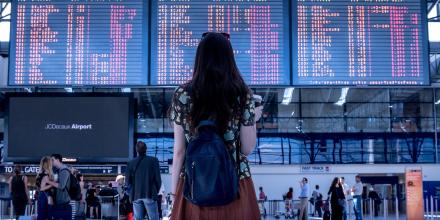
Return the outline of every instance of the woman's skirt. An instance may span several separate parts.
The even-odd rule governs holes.
[[[183,195],[183,179],[179,179],[174,204],[172,211],[170,220],[243,220],[260,220],[260,215],[253,183],[252,178],[245,178],[240,180],[239,185],[239,189],[240,197],[234,201],[224,206],[204,207],[200,207],[191,203],[192,202],[186,200]]]

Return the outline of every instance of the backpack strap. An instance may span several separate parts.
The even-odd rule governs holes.
[[[69,169],[69,168],[66,167],[61,169],[60,170],[58,175],[60,175],[61,173],[61,171],[66,170],[68,173],[68,182],[66,184],[66,188],[64,189],[69,190],[71,182],[71,181],[70,177],[71,173]],[[60,177],[58,176],[58,180]]]
[[[241,158],[240,159],[241,146],[240,135],[238,135],[236,147],[235,152],[236,150],[236,154],[237,172],[237,183],[239,189],[240,181],[240,174]],[[237,198],[240,198],[240,192],[241,191],[237,190]],[[241,132],[237,132],[238,134]]]
[[[215,121],[211,120],[201,120],[196,129],[197,130],[202,127],[217,127]]]

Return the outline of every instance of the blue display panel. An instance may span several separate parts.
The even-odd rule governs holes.
[[[224,32],[230,33],[236,61],[242,75],[247,83],[253,85],[290,85],[290,77],[289,50],[290,46],[289,33],[289,10],[288,1],[278,0],[178,0],[158,0],[152,2],[151,73],[151,85],[175,85],[187,82],[192,76],[196,48],[203,32],[211,31]]]
[[[293,83],[297,85],[424,85],[429,84],[429,78],[426,23],[426,5],[420,0],[298,0],[292,7],[295,13],[292,17],[294,42],[293,53],[297,55],[293,59]]]
[[[148,81],[147,68],[148,59],[147,36],[148,23],[147,4],[146,0],[13,0],[12,5],[11,43],[9,77],[9,86],[26,86],[30,85],[41,86],[60,86],[69,85],[73,86],[92,85],[146,85]]]

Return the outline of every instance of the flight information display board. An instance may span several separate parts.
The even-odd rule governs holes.
[[[13,0],[12,7],[10,66],[8,84],[12,86],[20,85],[51,86],[70,85],[74,86],[91,85],[146,85],[148,81],[147,69],[148,59],[148,42],[147,33],[148,25],[147,1],[143,0]]]
[[[196,49],[203,32],[229,32],[237,64],[246,82],[254,86],[326,86],[330,85],[403,86],[429,85],[428,51],[426,2],[417,0],[199,0],[12,0],[11,33],[8,86],[142,86],[147,85],[160,86],[177,85],[187,82],[192,76]]]
[[[292,49],[297,56],[293,59],[294,71],[293,83],[299,85],[429,85],[429,78],[426,24],[426,7],[421,0],[298,0],[293,7],[293,34],[296,41]]]
[[[226,32],[230,34],[236,60],[239,70],[247,83],[253,85],[290,85],[289,30],[289,12],[288,1],[280,0],[166,0],[157,0],[152,3],[151,56],[151,85],[175,85],[187,82],[192,77],[196,49],[202,34],[207,31]]]

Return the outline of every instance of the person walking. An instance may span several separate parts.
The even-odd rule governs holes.
[[[263,190],[263,187],[260,186],[259,189],[259,197],[258,199],[261,203],[261,201],[263,202],[267,200],[267,196]]]
[[[347,220],[348,212],[347,210],[349,210],[351,205],[350,202],[352,202],[351,193],[351,191],[348,184],[345,182],[345,178],[343,177],[341,177],[341,182],[344,193],[346,203],[344,207],[343,208],[343,220]]]
[[[77,178],[80,187],[81,193],[81,199],[80,201],[76,201],[77,204],[76,205],[77,208],[76,213],[76,217],[80,219],[85,219],[86,215],[86,197],[87,191],[85,188],[84,176],[80,173],[77,173],[76,176],[76,180]]]
[[[300,181],[300,192],[299,196],[300,202],[300,209],[299,220],[308,220],[308,199],[309,191],[308,180],[306,177],[302,177],[304,178]]]
[[[372,185],[368,194],[368,198],[372,200],[373,202],[374,211],[374,215],[375,217],[379,216],[380,208],[380,204],[382,203],[381,198],[378,193],[377,193],[373,187]]]
[[[323,200],[322,199],[323,197],[319,190],[319,185],[317,185],[316,184],[315,189],[312,193],[313,203],[314,207],[314,211],[313,215],[315,216],[316,213],[318,213],[318,217],[322,217],[322,208],[321,208],[323,204]]]
[[[260,214],[263,215],[264,218],[267,214],[265,206],[264,202],[265,203],[267,200],[267,196],[263,190],[263,187],[260,186],[259,188],[258,203],[260,211]]]
[[[354,207],[355,219],[358,220],[362,220],[362,208],[361,204],[362,198],[363,189],[363,185],[361,181],[361,177],[358,175],[356,175],[355,180],[356,182],[352,188],[353,196]]]
[[[17,219],[25,214],[26,205],[30,203],[30,199],[28,189],[27,187],[28,183],[28,178],[25,176],[21,174],[21,167],[17,165],[14,168],[14,175],[10,177],[9,182],[8,180],[9,186],[9,190],[11,193],[12,202],[14,209],[15,214]]]
[[[344,208],[346,204],[345,197],[341,180],[339,177],[335,177],[332,183],[328,192],[328,195],[331,195],[330,200],[332,213],[332,220],[342,220],[343,218],[343,208]]]
[[[158,195],[162,183],[161,180],[159,162],[157,158],[146,155],[147,147],[145,143],[139,140],[136,145],[136,150],[138,154],[138,157],[128,162],[126,174],[127,179],[126,183],[130,189],[130,200],[133,201],[134,220],[140,220],[144,219],[146,209],[149,219],[150,220],[158,220],[159,216],[157,203]]]
[[[256,122],[261,116],[262,106],[256,108],[251,91],[245,83],[238,69],[236,64],[229,34],[208,32],[203,34],[197,49],[192,79],[187,83],[178,87],[175,91],[169,113],[174,129],[174,151],[173,158],[171,194],[174,199],[171,219],[175,220],[186,219],[198,220],[203,219],[247,219],[252,220],[260,218],[256,195],[250,172],[247,156],[252,152],[256,144]],[[208,119],[210,124],[210,130],[204,132],[211,132],[214,128],[217,136],[221,139],[234,163],[239,165],[235,165],[238,170],[238,187],[239,197],[226,204],[207,207],[194,204],[188,198],[184,197],[184,187],[186,179],[180,178],[181,174],[185,174],[183,163],[186,159],[186,144],[197,137],[200,123]],[[216,175],[220,175],[217,171]]]

